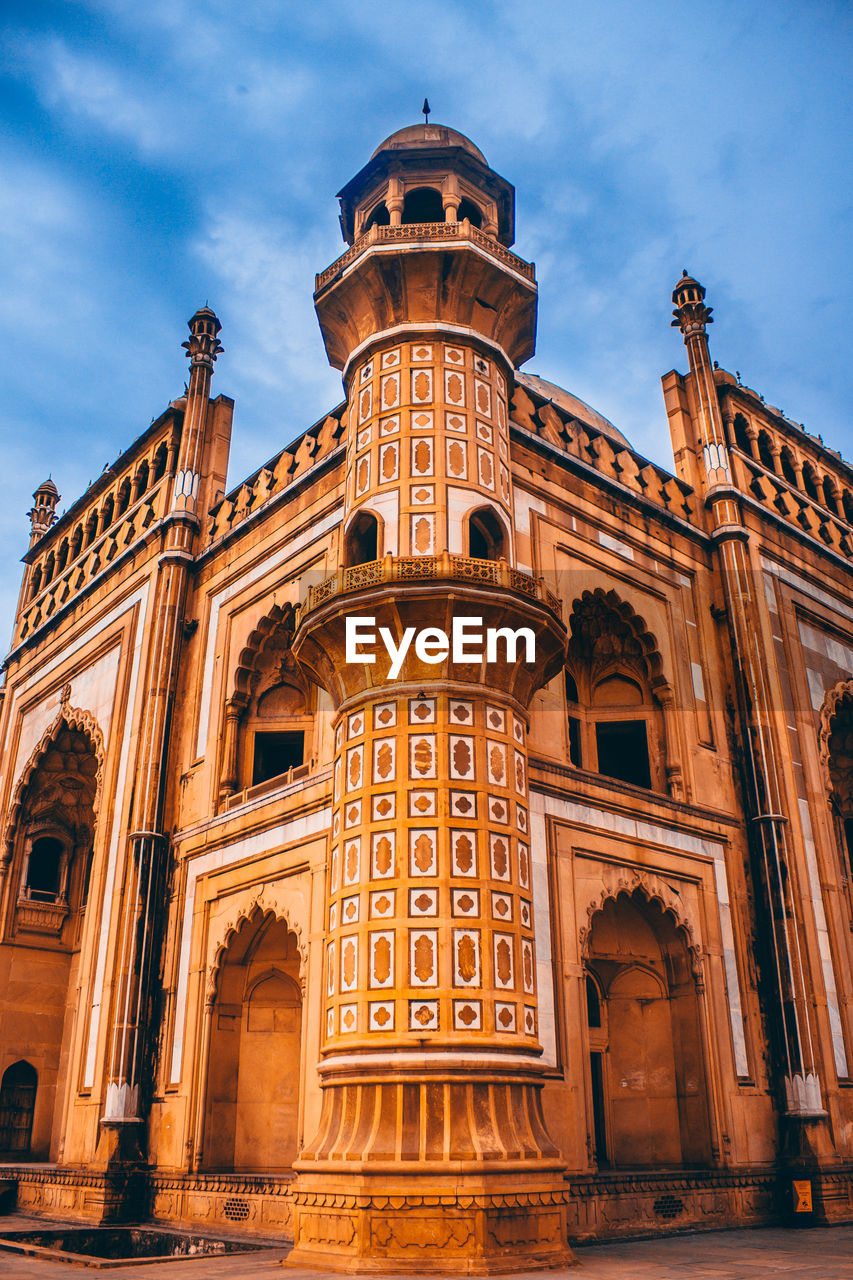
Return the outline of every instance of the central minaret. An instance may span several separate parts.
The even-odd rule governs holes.
[[[527,708],[534,693],[561,669],[567,643],[558,602],[539,581],[514,568],[513,496],[509,454],[508,395],[514,368],[533,353],[536,312],[534,269],[512,253],[514,192],[466,137],[429,123],[405,129],[389,138],[340,194],[347,252],[317,279],[315,302],[330,362],[342,370],[348,399],[345,509],[338,573],[309,592],[293,642],[298,659],[330,693],[336,706],[333,826],[326,903],[325,1021],[320,1070],[324,1096],[320,1129],[297,1163],[295,1262],[357,1270],[444,1270],[459,1274],[558,1265],[567,1261],[562,1164],[543,1122],[527,779]],[[347,623],[356,619],[399,642],[408,633],[412,641],[395,679],[384,647],[347,651]],[[440,640],[463,618],[472,633],[498,632],[493,653],[475,640],[456,650]]]

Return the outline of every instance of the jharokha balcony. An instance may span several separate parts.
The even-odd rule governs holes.
[[[454,581],[467,584],[481,584],[508,589],[546,606],[558,618],[562,618],[562,601],[546,587],[542,578],[511,567],[505,560],[477,559],[445,552],[434,556],[396,557],[388,553],[384,558],[340,569],[325,580],[309,588],[305,601],[297,612],[296,629],[309,613],[335,596],[389,584],[431,581]]]

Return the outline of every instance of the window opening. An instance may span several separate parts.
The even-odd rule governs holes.
[[[590,1068],[593,1114],[593,1133],[596,1163],[600,1166],[608,1166],[606,1131],[605,1100],[603,1073],[603,1053],[593,1050],[590,1054]]]
[[[595,725],[598,762],[598,772],[636,786],[651,789],[651,777],[646,724],[645,720],[607,721]]]
[[[267,781],[282,774],[304,762],[304,732],[286,731],[288,732],[256,732],[254,736],[254,746],[252,786]]]
[[[503,527],[494,512],[489,508],[483,508],[471,514],[469,518],[469,554],[470,558],[496,561],[506,556],[506,540]]]
[[[471,225],[478,228],[482,227],[483,216],[481,211],[477,205],[468,198],[462,199],[458,207],[457,219],[460,223],[465,220],[469,221]]]
[[[41,837],[33,842],[28,863],[26,884],[28,896],[33,899],[44,901],[54,901],[59,897],[61,886],[61,875],[64,847],[60,840],[53,837]]]
[[[598,1029],[602,1027],[601,1010],[601,1005],[597,987],[593,979],[588,974],[586,977],[586,994],[588,1027]]]
[[[372,562],[378,559],[378,522],[376,517],[366,512],[362,512],[355,518],[346,534],[345,555],[345,563],[349,567]]]
[[[373,225],[386,226],[390,224],[390,215],[385,202],[380,202],[372,211],[369,216],[365,225],[364,230],[366,233]]]

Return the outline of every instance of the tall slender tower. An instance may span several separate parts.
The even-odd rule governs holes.
[[[191,360],[190,376],[171,502],[159,557],[148,664],[148,691],[139,727],[139,744],[124,878],[110,1035],[106,1105],[102,1120],[103,1152],[108,1159],[139,1155],[137,1139],[151,1085],[148,1069],[153,1056],[146,1040],[147,1007],[156,964],[169,837],[164,828],[167,756],[188,580],[200,522],[197,506],[200,482],[207,467],[212,426],[209,402],[214,363],[222,349],[218,337],[222,326],[212,310],[204,306],[189,320],[190,338],[183,344]]]
[[[327,883],[325,1019],[320,1072],[324,1093],[320,1129],[297,1162],[295,1261],[356,1270],[443,1270],[463,1274],[566,1262],[563,1165],[543,1122],[527,778],[527,709],[531,696],[562,667],[567,642],[558,602],[540,581],[514,568],[513,495],[509,455],[508,390],[514,367],[533,353],[536,311],[534,268],[513,254],[514,192],[465,136],[428,123],[393,134],[340,194],[346,253],[318,277],[315,302],[330,362],[342,370],[348,400],[345,508],[338,573],[308,592],[293,650],[333,698],[336,707],[333,829]]]
[[[674,326],[680,328],[688,354],[690,373],[687,383],[695,432],[690,443],[698,486],[704,497],[725,600],[742,718],[753,842],[771,927],[768,939],[772,977],[768,985],[774,993],[781,1051],[779,1099],[786,1156],[793,1162],[819,1160],[832,1154],[832,1143],[822,1097],[817,1051],[818,1039],[812,993],[816,978],[810,971],[802,917],[804,853],[789,820],[796,803],[786,786],[782,746],[770,683],[764,591],[759,552],[744,519],[742,497],[733,479],[730,455],[709,350],[707,326],[713,320],[704,287],[685,271],[672,294]]]

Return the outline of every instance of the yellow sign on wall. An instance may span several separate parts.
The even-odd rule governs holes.
[[[803,1181],[793,1180],[792,1187],[795,1199],[794,1211],[797,1213],[811,1213],[813,1209],[812,1194],[812,1185],[810,1181],[806,1180]]]

